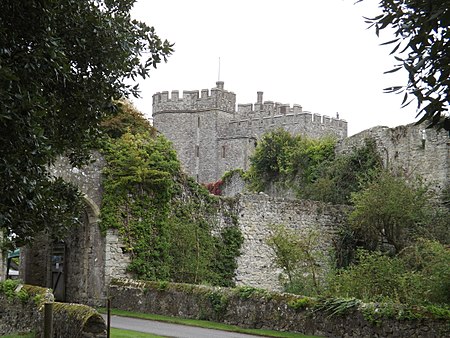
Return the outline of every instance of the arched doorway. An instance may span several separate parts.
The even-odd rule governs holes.
[[[46,287],[54,289],[57,300],[62,301],[81,303],[92,305],[100,305],[104,304],[105,287],[104,283],[105,277],[104,269],[105,265],[105,238],[102,234],[98,225],[99,217],[99,208],[88,196],[84,196],[85,206],[80,223],[73,226],[65,237],[55,243],[46,235],[37,236],[33,242],[22,250],[21,273],[25,283]]]

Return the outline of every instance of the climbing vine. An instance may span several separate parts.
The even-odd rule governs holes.
[[[127,251],[132,259],[127,270],[140,279],[195,283],[208,283],[218,285],[232,285],[232,280],[236,266],[235,260],[239,253],[242,237],[237,227],[226,227],[219,233],[213,235],[214,226],[216,222],[219,205],[217,198],[210,195],[206,189],[181,173],[180,164],[170,143],[164,136],[148,132],[133,134],[128,132],[115,139],[110,138],[105,144],[104,153],[107,163],[104,173],[102,215],[101,225],[103,230],[117,228]]]

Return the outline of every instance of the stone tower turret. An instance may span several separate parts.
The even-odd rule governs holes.
[[[218,81],[215,88],[201,90],[201,96],[198,91],[183,91],[183,97],[179,97],[178,91],[172,91],[170,98],[168,91],[153,95],[153,110],[154,126],[168,138],[173,143],[176,150],[186,172],[201,182],[211,182],[217,180],[218,162],[217,142],[219,131],[226,123],[232,119],[235,111],[236,97],[234,93],[225,90],[223,81]]]

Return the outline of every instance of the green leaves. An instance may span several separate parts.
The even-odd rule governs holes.
[[[402,66],[397,66],[393,69],[384,73],[391,73],[403,68],[408,71],[408,80],[405,86],[388,88],[384,91],[398,93],[404,92],[415,96],[418,104],[418,115],[423,117],[416,123],[428,122],[428,127],[434,126],[450,130],[450,118],[448,114],[450,99],[450,83],[449,79],[450,71],[450,0],[422,1],[380,0],[378,5],[383,13],[371,19],[365,18],[370,27],[375,27],[375,31],[378,37],[380,32],[387,27],[392,28],[396,38],[380,45],[387,45],[397,43],[390,53],[397,60],[402,62]]]
[[[212,236],[214,215],[217,211],[215,200],[194,181],[188,181],[180,171],[180,164],[170,143],[162,136],[149,132],[133,134],[126,132],[119,138],[107,140],[104,152],[108,164],[104,171],[104,191],[101,212],[101,225],[103,229],[112,228],[118,229],[127,251],[131,254],[132,262],[127,269],[137,277],[143,279],[197,283],[206,282],[218,285],[231,285],[236,267],[235,257],[239,254],[242,237],[237,227],[223,229],[219,234]],[[136,125],[130,121],[130,125]]]
[[[51,219],[58,198],[51,198],[53,182],[47,171],[48,166],[60,155],[68,155],[75,165],[86,161],[100,134],[99,125],[105,117],[115,115],[116,109],[112,100],[138,94],[139,88],[123,82],[130,77],[147,77],[151,70],[172,53],[172,46],[169,42],[161,40],[152,28],[144,24],[130,19],[129,10],[135,1],[129,0],[106,1],[102,0],[21,1],[5,0],[0,5],[0,122],[0,152],[2,156],[0,163],[0,228],[4,228],[8,234],[15,234],[18,241],[31,239],[35,231],[47,229],[48,224],[59,224],[59,219]],[[43,196],[49,204],[40,203],[38,196]],[[143,55],[147,56],[141,61]]]
[[[362,190],[351,195],[354,208],[349,216],[349,221],[352,227],[363,241],[365,247],[372,250],[378,249],[385,240],[387,244],[394,246],[395,252],[399,252],[413,239],[415,229],[419,226],[424,219],[427,202],[427,190],[419,185],[413,186],[402,177],[393,176],[393,173],[382,171]]]
[[[309,183],[315,179],[316,169],[321,163],[334,157],[334,147],[335,141],[330,138],[326,138],[319,140],[314,140],[298,135],[293,137],[286,131],[280,129],[265,134],[257,146],[253,155],[250,160],[251,167],[247,175],[254,190],[263,190],[270,182],[277,181],[290,181],[296,179]]]

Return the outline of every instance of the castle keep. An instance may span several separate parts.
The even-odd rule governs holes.
[[[282,128],[294,135],[300,134],[313,138],[333,136],[340,140],[347,136],[347,122],[337,118],[332,118],[304,111],[299,104],[290,105],[271,101],[263,101],[263,92],[257,92],[257,102],[253,104],[238,104],[236,111],[236,94],[224,89],[224,82],[218,81],[215,88],[198,91],[184,91],[181,98],[178,91],[172,91],[170,97],[167,91],[153,94],[153,110],[154,126],[172,142],[187,173],[203,183],[217,181],[227,171],[237,168],[248,169],[249,158],[253,151],[259,138],[265,133],[273,129]]]

